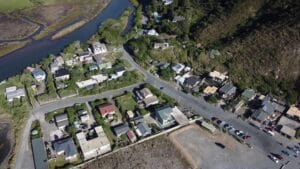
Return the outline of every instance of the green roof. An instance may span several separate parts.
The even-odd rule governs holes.
[[[156,113],[159,117],[160,116],[161,119],[169,119],[170,115],[172,112],[172,108],[171,108],[168,106],[165,106],[161,107],[157,109],[156,108]]]
[[[32,139],[32,149],[34,161],[35,167],[35,169],[48,169],[48,164],[46,151],[45,150],[44,143],[42,138]]]
[[[249,100],[253,98],[253,96],[254,98],[256,94],[254,90],[252,89],[248,89],[244,90],[244,92],[242,94],[242,98],[247,99],[245,100]]]

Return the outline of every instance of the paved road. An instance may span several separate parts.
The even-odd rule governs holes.
[[[140,71],[145,77],[145,82],[151,84],[157,88],[163,88],[162,91],[163,92],[171,97],[176,99],[178,103],[185,106],[190,108],[200,115],[209,118],[215,116],[230,123],[237,129],[243,130],[247,133],[252,136],[251,142],[256,150],[267,155],[271,152],[279,153],[283,148],[276,141],[273,137],[269,136],[262,132],[252,127],[245,122],[235,118],[237,117],[230,112],[225,112],[220,108],[212,105],[205,102],[203,98],[198,98],[188,94],[182,92],[177,90],[172,86],[168,83],[154,76],[139,66],[125,50],[121,49],[124,59],[128,60],[131,65],[136,69]],[[129,87],[103,93],[91,96],[74,98],[70,98],[43,105],[34,109],[31,113],[29,119],[26,124],[24,128],[23,134],[21,138],[21,144],[17,156],[16,165],[15,169],[32,169],[33,167],[31,151],[28,147],[29,143],[29,135],[31,122],[35,119],[44,118],[44,114],[48,112],[53,111],[60,108],[71,106],[77,103],[83,103],[91,101],[100,98],[110,97],[121,93],[125,91],[129,91],[140,84],[137,84]],[[294,161],[298,161],[293,159],[286,168],[287,169],[294,169],[299,168],[299,165]],[[284,142],[288,143],[290,141],[283,139]]]
[[[192,109],[198,114],[204,117],[209,118],[215,116],[233,125],[237,129],[242,130],[252,136],[250,143],[253,144],[255,149],[267,155],[271,152],[279,153],[285,148],[280,145],[277,142],[274,138],[251,126],[248,123],[236,118],[236,117],[233,113],[227,112],[220,108],[208,103],[201,97],[195,97],[191,95],[178,90],[168,83],[156,77],[148,72],[144,69],[139,66],[132,58],[128,52],[123,49],[123,57],[131,63],[131,65],[144,74],[145,78],[145,82],[151,84],[157,88],[163,88],[162,92],[177,100],[180,105],[183,105]],[[293,161],[286,166],[286,169],[293,169],[300,168],[297,161],[299,158],[296,161],[295,158],[288,158]],[[281,142],[287,143],[291,142],[287,139],[281,137]]]
[[[15,169],[34,169],[34,165],[33,160],[32,153],[30,145],[30,127],[32,122],[36,119],[44,119],[44,117],[45,113],[53,111],[62,108],[71,106],[78,103],[84,103],[92,101],[97,99],[108,98],[114,96],[120,95],[126,91],[132,91],[132,89],[142,84],[140,83],[134,85],[112,91],[104,92],[103,93],[90,96],[81,97],[73,98],[69,98],[57,101],[37,107],[30,112],[30,114],[29,118],[24,127],[21,138],[20,139],[20,145],[15,165]]]

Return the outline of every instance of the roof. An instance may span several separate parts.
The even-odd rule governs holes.
[[[130,129],[127,123],[123,123],[123,124],[118,125],[114,127],[113,128],[114,133],[118,136],[123,134],[129,131]]]
[[[179,64],[176,64],[172,66],[172,70],[178,73],[183,70],[185,66],[183,64],[177,63]]]
[[[60,152],[63,151],[65,156],[66,157],[70,157],[76,155],[78,153],[77,150],[77,149],[72,138],[68,138],[60,140],[54,142],[53,145],[54,149],[56,152]]]
[[[244,90],[242,94],[242,98],[247,99],[245,100],[250,100],[254,98],[256,95],[255,90],[251,89],[247,89],[245,90]]]
[[[36,77],[41,76],[45,76],[46,74],[42,69],[36,68],[32,71],[33,76]]]
[[[10,87],[6,88],[5,92],[6,94],[10,92],[16,91],[17,89],[17,87],[15,86]]]
[[[211,124],[204,121],[201,122],[201,126],[202,126],[211,131],[211,132],[215,132],[216,131],[216,127],[215,129],[214,125]]]
[[[90,154],[88,153],[97,149],[103,150],[102,152],[98,151],[97,150],[98,155],[106,153],[106,152],[111,150],[110,147],[110,142],[102,127],[103,126],[98,126],[89,132],[93,132],[96,133],[95,137],[91,138],[88,139],[87,134],[82,132],[76,134],[76,137],[83,153],[84,155],[85,153]],[[106,147],[104,151],[103,147]],[[88,157],[84,156],[86,157],[84,158],[90,158]],[[92,156],[89,157],[92,158]],[[97,155],[96,153],[95,155]],[[107,148],[108,147],[110,148]]]
[[[135,141],[136,140],[136,136],[134,132],[131,130],[130,129],[127,133],[127,137],[132,141]]]
[[[264,109],[258,109],[260,110],[255,111],[252,116],[252,118],[256,119],[257,120],[262,122],[262,121],[266,120],[269,115],[264,111],[262,110]]]
[[[300,127],[300,123],[297,122],[297,121],[287,118],[289,117],[283,116],[282,116],[278,122],[277,125],[288,126],[291,128],[296,129]]]
[[[186,78],[184,83],[189,86],[193,86],[197,84],[198,82],[199,84],[199,78],[195,76],[191,76],[191,77]]]
[[[152,97],[148,97],[143,100],[144,103],[146,107],[160,103],[159,102],[159,98],[158,100],[157,96],[150,96]]]
[[[137,131],[138,135],[146,136],[151,134],[151,130],[147,124],[143,122],[141,124],[140,122],[137,126]]]
[[[105,103],[105,104],[100,105],[98,108],[102,116],[105,116],[110,113],[115,112],[115,106],[113,104],[109,103]]]
[[[143,98],[145,98],[153,96],[152,92],[147,88],[144,88],[139,91]]]
[[[292,116],[294,116],[300,118],[300,109],[299,108],[295,106],[291,106],[287,112],[287,115]]]
[[[163,106],[159,108],[155,109],[157,115],[161,117],[161,119],[167,119],[171,116],[172,110],[172,108],[166,105],[164,106]]]
[[[122,66],[120,67],[118,67],[114,69],[114,71],[115,73],[120,72],[126,71],[124,70],[126,69]]]
[[[68,120],[68,117],[66,113],[62,113],[64,114],[60,114],[55,116],[55,120],[56,122]]]
[[[231,94],[231,93],[236,91],[237,88],[231,84],[229,83],[227,84],[226,84],[219,89],[220,92],[226,94]]]
[[[8,100],[13,100],[11,99],[17,98],[23,96],[25,96],[25,90],[23,89],[16,89],[18,90],[8,92],[7,94],[6,92],[6,96]]]
[[[86,52],[82,52],[78,54],[79,57],[84,56],[89,56],[90,54],[90,52],[88,51],[84,51]]]
[[[91,76],[92,79],[97,81],[97,83],[101,83],[108,79],[108,76],[107,75],[99,74],[97,75],[95,75]]]
[[[215,94],[218,89],[217,87],[213,86],[207,86],[204,90],[203,92],[206,94]]]
[[[38,169],[48,169],[47,156],[44,145],[44,140],[43,142],[42,138],[36,138],[38,139],[33,139],[31,142],[32,146],[32,150],[33,154],[35,168]]]
[[[210,72],[209,75],[209,76],[213,78],[217,78],[223,81],[227,78],[228,78],[228,75],[227,77],[225,73],[221,73],[217,71],[212,71],[214,72]]]
[[[67,75],[69,75],[69,71],[67,69],[63,68],[58,70],[55,72],[55,77],[59,77]]]
[[[273,101],[272,104],[275,111],[282,113],[285,111],[286,107],[286,106],[279,103]]]
[[[266,101],[264,102],[263,103],[262,108],[265,112],[269,114],[273,114],[275,110],[271,102],[267,101]]]
[[[296,133],[296,130],[293,129],[287,126],[282,126],[282,129],[281,127],[280,132],[291,137],[294,137]]]
[[[93,85],[97,84],[97,81],[93,79],[88,79],[88,80],[77,82],[76,81],[76,85],[80,88],[88,87]]]

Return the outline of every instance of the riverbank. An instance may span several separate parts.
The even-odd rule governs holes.
[[[97,16],[107,7],[111,0],[88,0],[88,2],[84,2],[77,0],[71,3],[67,1],[62,2],[57,0],[54,0],[50,2],[45,2],[40,6],[32,5],[29,9],[26,8],[21,10],[11,11],[11,13],[6,14],[1,17],[0,20],[7,20],[7,24],[5,24],[1,21],[0,30],[3,30],[0,39],[5,39],[0,42],[0,57],[8,54],[29,44],[31,40],[41,40],[55,35],[55,39],[60,38],[78,29],[95,18]],[[20,45],[11,45],[14,41],[14,44],[22,42]],[[6,43],[4,48],[2,44]],[[10,20],[14,19],[14,22],[8,20]],[[24,41],[27,43],[24,46]],[[10,35],[7,38],[6,35]],[[0,0],[0,5],[2,3]],[[2,12],[0,9],[0,13]],[[8,18],[5,16],[9,16]]]
[[[12,130],[11,126],[10,121],[1,115],[0,126],[0,162],[0,168],[7,168],[7,166],[9,158],[9,153],[10,155],[12,148],[13,143],[14,145]]]

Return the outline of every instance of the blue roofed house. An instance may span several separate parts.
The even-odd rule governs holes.
[[[123,123],[123,124],[118,125],[114,127],[113,126],[113,131],[116,136],[119,137],[124,134],[128,132],[130,129],[128,124],[127,123]]]
[[[67,138],[53,142],[53,147],[57,156],[63,155],[66,161],[72,161],[77,160],[78,154],[77,149],[72,138]]]
[[[161,128],[166,128],[171,126],[175,124],[175,120],[172,115],[172,108],[166,105],[164,106],[163,106],[159,108],[155,109],[155,120],[157,120]]]
[[[151,135],[151,133],[152,133],[150,128],[149,127],[146,123],[142,122],[143,123],[139,123],[136,127],[136,132],[139,137],[145,137]]]

